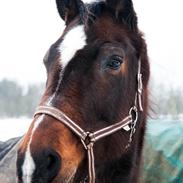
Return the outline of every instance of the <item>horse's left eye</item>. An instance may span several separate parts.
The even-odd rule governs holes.
[[[120,67],[123,62],[123,58],[119,56],[115,55],[111,57],[110,57],[107,63],[107,66],[108,68],[116,70],[120,68]]]

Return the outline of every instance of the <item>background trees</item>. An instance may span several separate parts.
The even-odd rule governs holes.
[[[153,88],[153,92],[152,101],[154,101],[155,114],[156,112],[157,116],[164,115],[168,115],[174,118],[178,118],[179,113],[180,114],[183,114],[183,89],[181,88],[168,88],[162,85],[158,85],[160,86],[154,86]]]
[[[44,86],[43,84],[35,85],[29,85],[27,89],[25,89],[19,85],[19,84],[14,81],[12,81],[4,79],[5,80],[0,81],[0,117],[13,117],[28,116],[28,117],[32,116],[35,109],[38,104],[39,101],[44,88]]]
[[[44,90],[44,84],[35,84],[29,85],[26,89],[18,84],[17,82],[5,79],[1,81],[0,82],[0,118],[11,117],[17,117],[24,116],[31,117],[33,114],[38,104],[42,94]],[[183,89],[174,89],[172,88],[168,89],[164,86],[162,85],[156,86],[154,85],[151,90],[152,90],[152,96],[150,104],[154,104],[152,107],[155,112],[156,116],[164,115],[168,115],[174,118],[177,118],[179,114],[183,114]]]

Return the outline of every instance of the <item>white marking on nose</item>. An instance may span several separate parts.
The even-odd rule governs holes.
[[[77,25],[77,26],[73,28],[68,32],[67,32],[62,41],[59,47],[59,51],[61,56],[60,56],[62,68],[63,71],[67,65],[74,56],[78,50],[83,49],[86,44],[86,35],[84,29],[84,25]],[[52,96],[50,96],[47,102],[47,105],[51,105],[53,100],[57,93],[59,89],[60,85],[62,81],[62,77],[63,73],[61,70],[58,83],[55,91]]]
[[[60,46],[59,48],[61,55],[61,62],[63,69],[64,69],[69,62],[74,56],[78,50],[83,49],[86,44],[86,36],[84,28],[84,25],[79,25],[73,28],[68,32],[66,34],[64,37],[63,41],[62,41]]]
[[[34,173],[36,167],[33,159],[31,155],[30,148],[29,146],[27,150],[28,151],[26,151],[24,163],[22,167],[23,176],[22,180],[23,178],[23,183],[31,183],[33,173]]]
[[[30,139],[27,146],[27,150],[25,154],[25,157],[24,162],[22,166],[22,172],[23,178],[22,176],[23,183],[31,183],[33,174],[35,170],[36,166],[34,161],[31,155],[31,151],[30,146],[32,141],[33,135],[36,130],[40,124],[42,122],[45,115],[42,115],[35,121],[34,126],[31,133]]]

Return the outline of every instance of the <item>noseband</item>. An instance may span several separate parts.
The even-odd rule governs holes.
[[[50,106],[39,106],[36,111],[35,115],[45,114],[53,117],[69,128],[73,133],[79,137],[83,145],[87,152],[88,158],[88,171],[89,183],[95,183],[95,164],[94,159],[95,161],[93,149],[95,143],[101,139],[105,137],[109,136],[122,129],[124,129],[127,131],[131,130],[130,133],[129,141],[126,147],[127,148],[129,147],[132,141],[132,139],[136,129],[136,125],[138,120],[138,110],[137,101],[138,99],[139,110],[143,112],[142,103],[142,93],[143,87],[142,83],[141,64],[139,60],[139,62],[137,80],[138,84],[138,88],[136,93],[135,95],[135,99],[134,106],[129,110],[129,114],[121,121],[119,122],[102,129],[94,132],[88,132],[84,130],[73,121],[65,114],[60,110],[54,107]],[[129,124],[130,126],[132,128],[129,128]]]

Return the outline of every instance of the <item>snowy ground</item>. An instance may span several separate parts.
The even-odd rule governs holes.
[[[16,137],[21,136],[27,131],[30,124],[32,120],[27,118],[22,118],[18,119],[0,119],[0,141],[5,141],[11,138],[12,138]]]

